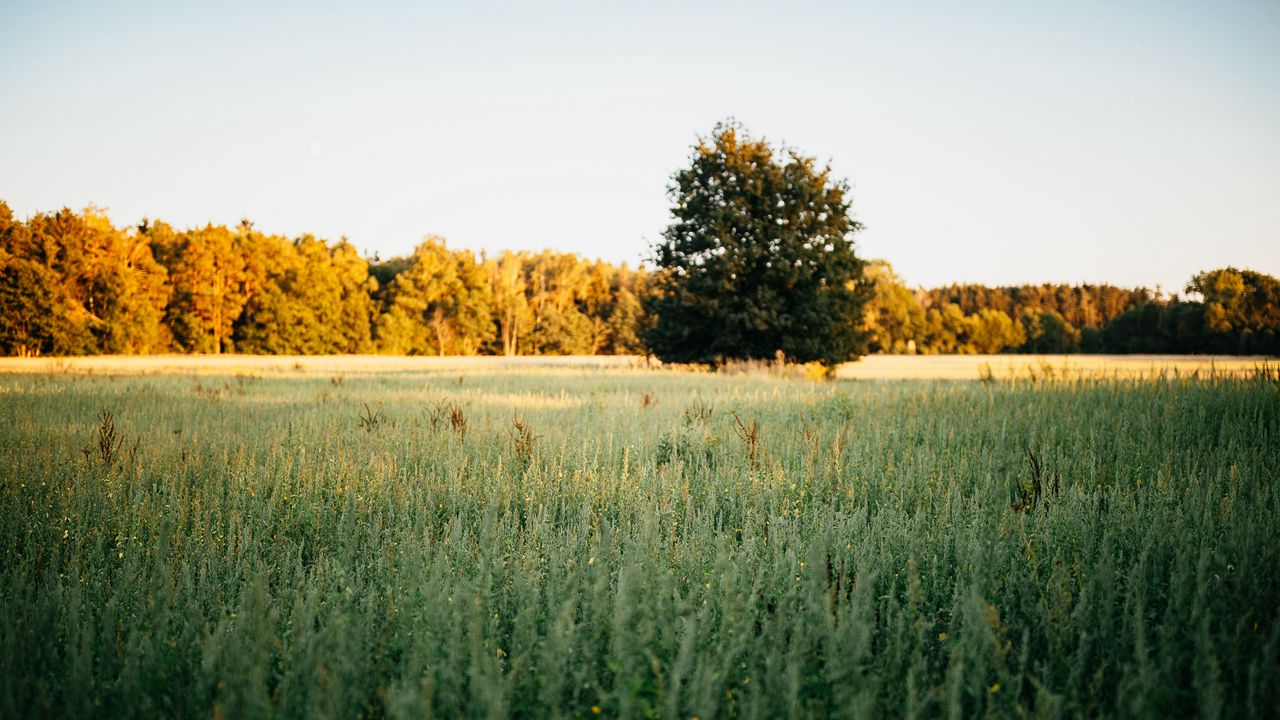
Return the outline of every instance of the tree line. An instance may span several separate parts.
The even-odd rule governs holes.
[[[743,177],[733,182],[734,168],[766,167],[764,146],[735,140],[730,152],[700,154],[678,187],[684,195],[665,248],[687,266],[674,276],[548,250],[479,255],[430,236],[407,257],[366,259],[345,239],[332,243],[307,234],[293,239],[261,232],[249,222],[180,230],[157,220],[119,229],[100,210],[41,212],[22,222],[0,200],[0,354],[13,355],[141,354],[166,352],[284,354],[382,353],[420,355],[644,354],[658,346],[692,360],[733,353],[725,333],[737,333],[763,357],[781,349],[822,358],[825,348],[803,346],[819,335],[782,331],[768,317],[793,318],[816,314],[841,315],[839,342],[877,353],[1181,353],[1280,354],[1280,280],[1262,273],[1226,268],[1196,274],[1185,289],[1200,299],[1104,285],[949,286],[927,290],[908,288],[886,262],[863,263],[850,255],[845,269],[862,277],[853,302],[796,305],[795,297],[773,292],[769,282],[822,284],[823,279],[805,270],[830,260],[774,262],[767,258],[822,251],[808,236],[837,236],[857,227],[830,225],[848,213],[842,190],[798,155],[765,180],[784,188],[788,177],[803,175],[826,194],[808,194],[792,215],[771,206],[757,225],[770,241],[721,251],[691,218],[735,208],[730,188],[751,186]],[[697,318],[724,310],[733,301],[729,322],[688,335]],[[726,273],[696,283],[696,272],[723,263]],[[742,285],[756,264],[772,275],[757,284]],[[740,215],[711,218],[720,224],[744,224]],[[815,198],[830,205],[831,212],[813,212]],[[713,279],[735,277],[732,293]],[[770,229],[805,228],[791,235]]]
[[[924,290],[909,290],[884,261],[870,263],[865,278],[874,290],[863,311],[871,352],[912,354],[985,353],[1071,353],[1280,354],[1280,280],[1255,271],[1224,268],[1198,273],[1187,282],[1186,291],[1199,296],[1199,300],[1154,292],[1145,288],[1130,289],[1107,285],[1081,285],[1049,284],[995,287],[967,284]]]
[[[557,252],[504,252],[492,258],[449,247],[441,238],[429,237],[408,256],[386,260],[363,258],[346,239],[331,243],[307,234],[294,239],[263,233],[246,220],[235,227],[213,225],[180,231],[163,222],[144,222],[136,227],[116,228],[101,210],[43,212],[19,222],[0,200],[0,352],[9,355],[143,354],[160,352],[290,354],[392,353],[397,354],[639,354],[645,271]]]

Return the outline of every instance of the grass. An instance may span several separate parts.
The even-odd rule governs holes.
[[[339,379],[347,374],[395,373],[498,372],[515,369],[613,368],[618,369],[650,367],[650,361],[637,356],[518,356],[514,357],[344,356],[151,355],[147,356],[96,356],[45,358],[0,357],[0,373],[165,374],[229,376],[246,373],[268,376],[322,375]],[[842,379],[878,380],[931,379],[964,380],[983,379],[1091,378],[1114,379],[1247,376],[1276,367],[1278,359],[1259,356],[1120,355],[999,355],[872,355],[838,367],[835,374]],[[817,379],[816,368],[804,366],[775,367],[772,361],[729,363],[726,374],[772,374],[781,379]]]
[[[1107,716],[1275,717],[1280,710],[1280,385],[1275,376],[1092,380],[1049,378],[938,383],[807,382],[769,377],[581,367],[452,367],[366,374],[0,375],[0,717],[466,717]]]

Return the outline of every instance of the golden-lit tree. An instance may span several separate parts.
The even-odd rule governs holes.
[[[508,356],[519,355],[522,341],[534,322],[527,293],[528,285],[526,281],[522,254],[506,251],[496,258],[487,260],[485,266],[491,290],[492,307],[501,345],[502,354]]]
[[[430,237],[417,247],[405,266],[393,279],[387,289],[388,310],[379,317],[377,327],[378,345],[383,352],[405,354],[471,355],[493,337],[490,289],[484,269],[470,250],[450,251],[442,238]]]
[[[554,251],[507,251],[485,259],[430,237],[408,257],[368,261],[345,239],[332,243],[307,235],[294,239],[262,233],[246,220],[233,228],[217,225],[179,231],[159,220],[120,230],[99,209],[39,213],[22,222],[0,200],[0,354],[23,355],[161,352],[165,351],[321,354],[379,352],[411,354],[628,354],[649,352],[643,340],[655,327],[644,305],[671,289],[669,276]],[[857,283],[869,298],[859,312],[832,315],[865,337],[873,353],[1113,352],[1280,353],[1280,280],[1254,271],[1226,267],[1195,275],[1186,289],[1201,300],[1158,297],[1146,290],[1097,285],[948,286],[929,290],[907,288],[886,262],[867,263]],[[752,158],[763,162],[768,146],[748,141],[741,149],[702,147],[698,169],[721,172]],[[678,237],[693,265],[719,257],[693,235]],[[707,178],[686,178],[694,201],[712,203],[717,186]],[[747,252],[729,275],[760,266],[773,272],[772,254]],[[784,171],[812,182],[816,168],[804,157],[789,156]],[[770,291],[762,286],[750,308],[761,323],[779,309],[762,306]],[[719,227],[731,227],[742,218],[723,216],[707,205]],[[733,201],[748,209],[754,196],[749,193]],[[685,338],[689,329],[668,325],[665,330]]]
[[[149,239],[159,262],[167,268],[173,294],[166,311],[166,320],[179,347],[188,352],[215,353],[230,352],[233,348],[231,340],[233,327],[246,302],[246,267],[244,257],[236,243],[234,234],[224,226],[207,225],[203,228],[177,233],[164,222],[144,223],[139,230]]]
[[[66,209],[53,214],[38,214],[26,222],[22,233],[11,232],[6,249],[16,280],[25,284],[32,290],[48,294],[47,309],[60,317],[54,323],[64,329],[62,342],[50,342],[52,351],[124,353],[160,352],[170,347],[170,335],[162,320],[170,293],[164,268],[154,261],[146,236],[136,232],[124,232],[114,227],[103,211],[90,207],[81,215]]]
[[[244,222],[236,239],[246,255],[246,305],[235,326],[235,341],[238,351],[269,354],[335,354],[367,351],[371,347],[369,318],[373,311],[367,263],[348,242],[341,241],[333,246],[308,234],[290,242],[277,236],[265,236]]]

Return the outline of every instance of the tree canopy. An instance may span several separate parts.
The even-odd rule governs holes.
[[[790,360],[836,363],[860,351],[913,354],[1031,352],[1280,354],[1280,279],[1256,271],[1227,267],[1197,273],[1181,297],[1104,285],[953,286],[910,289],[883,260],[866,263],[856,257],[849,237],[859,226],[848,216],[847,188],[810,159],[745,137],[737,126],[725,125],[697,147],[689,167],[676,174],[672,186],[675,219],[657,248],[657,272],[547,250],[478,255],[431,236],[405,257],[366,259],[345,238],[332,242],[309,235],[290,238],[258,231],[250,221],[177,230],[163,221],[144,221],[136,227],[116,228],[101,209],[39,213],[22,221],[0,200],[0,355],[47,355],[168,352],[296,354],[656,354],[665,360],[707,362],[735,358],[772,358],[781,350]]]
[[[234,227],[214,225],[179,231],[161,221],[146,221],[134,228],[115,228],[102,211],[40,213],[21,223],[0,200],[0,354],[19,355],[167,352],[293,354],[336,354],[374,352],[398,354],[628,354],[642,352],[639,339],[643,317],[638,298],[645,284],[645,271],[560,252],[505,252],[495,259],[448,247],[442,238],[430,236],[407,257],[368,261],[345,238],[333,243],[307,234],[291,239],[258,231],[247,220]]]
[[[856,256],[852,237],[861,226],[851,217],[847,183],[832,178],[830,169],[792,149],[776,150],[765,141],[751,138],[736,122],[718,124],[709,138],[700,139],[687,167],[675,173],[669,191],[674,221],[654,248],[654,291],[647,306],[654,318],[647,336],[650,349],[662,360],[705,363],[728,358],[771,358],[780,352],[793,361],[833,364],[853,359],[865,351],[865,336],[856,321],[871,290],[862,282],[864,262]]]
[[[1196,274],[1187,285],[1187,293],[1201,296],[1201,300],[1159,295],[1143,288],[1127,289],[1106,285],[1034,285],[995,287],[976,285],[954,285],[928,290],[909,290],[884,261],[871,261],[865,274],[875,290],[861,320],[870,334],[872,352],[923,354],[1016,352],[1035,353],[1173,353],[1280,354],[1280,280],[1256,271],[1223,268]]]

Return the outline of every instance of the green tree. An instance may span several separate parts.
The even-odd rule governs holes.
[[[592,295],[592,275],[590,266],[575,254],[545,251],[528,257],[525,264],[530,307],[533,321],[528,337],[527,350],[533,354],[546,355],[571,355],[592,354],[603,341],[603,323],[598,328],[586,311]]]
[[[6,355],[33,356],[52,354],[80,354],[93,342],[84,325],[72,321],[69,312],[73,305],[64,292],[58,275],[43,264],[23,255],[32,255],[33,248],[26,225],[15,220],[7,203],[0,201],[0,352]]]
[[[494,319],[500,339],[500,352],[509,357],[520,353],[521,345],[534,322],[527,295],[528,285],[526,281],[523,255],[505,250],[498,258],[486,260],[485,267],[489,281]]]
[[[1029,353],[1043,353],[1052,354],[1077,352],[1080,344],[1080,332],[1072,326],[1055,310],[1036,310],[1027,307],[1019,318],[1026,339],[1022,346],[1022,350]]]
[[[1228,267],[1199,273],[1192,278],[1186,289],[1202,296],[1204,305],[1204,332],[1210,336],[1206,341],[1215,350],[1221,352],[1278,352],[1280,348],[1273,347],[1273,340],[1280,331],[1280,279],[1259,272]]]
[[[646,319],[641,299],[645,292],[646,274],[640,271],[631,271],[624,263],[612,276],[609,302],[602,308],[605,337],[604,353],[617,355],[638,354],[644,351],[643,337]]]
[[[27,221],[24,231],[10,238],[9,255],[41,266],[39,285],[50,293],[52,309],[61,309],[66,323],[82,327],[91,340],[83,345],[72,343],[79,352],[141,353],[162,351],[170,347],[171,338],[162,320],[169,295],[165,269],[154,261],[146,236],[135,232],[124,233],[114,227],[102,211],[89,207],[82,215],[66,209],[51,215],[38,214]],[[28,281],[35,282],[35,275],[24,273]],[[80,330],[71,334],[80,337]]]
[[[722,358],[771,358],[780,350],[790,359],[834,364],[858,357],[867,346],[858,322],[870,290],[861,280],[864,262],[856,256],[852,237],[861,226],[851,217],[847,182],[832,180],[831,170],[792,150],[775,151],[766,141],[750,139],[737,123],[718,124],[710,137],[699,141],[686,168],[676,172],[670,190],[674,220],[654,249],[655,279],[649,309],[656,319],[648,335],[649,346],[660,359],[682,362],[715,362]]]
[[[73,355],[92,351],[94,342],[86,324],[77,319],[79,306],[67,292],[60,275],[41,259],[43,247],[33,242],[28,227],[22,222],[15,220],[7,203],[0,201],[0,352],[6,355],[30,356],[49,355]]]
[[[243,352],[269,354],[331,354],[365,352],[371,347],[369,319],[374,312],[370,292],[374,284],[369,278],[367,263],[345,239],[332,246],[310,235],[305,235],[292,242],[276,236],[265,236],[243,223],[236,241],[244,248],[246,267],[246,305],[235,326],[236,348]]]
[[[378,319],[377,334],[380,351],[397,354],[472,355],[493,336],[489,287],[484,269],[470,251],[450,251],[441,238],[430,237],[417,247],[405,266],[394,278],[387,291],[389,309]]]
[[[927,312],[923,340],[921,344],[922,351],[928,354],[949,354],[965,352],[970,326],[965,315],[958,305],[951,303],[943,303],[941,307],[929,308]]]
[[[914,354],[926,325],[926,313],[916,296],[893,271],[892,267],[885,261],[878,260],[867,263],[864,273],[865,280],[872,288],[870,298],[864,307],[863,324],[868,339],[868,351],[874,353]]]
[[[967,318],[970,324],[969,345],[974,353],[983,354],[994,354],[1023,345],[1026,339],[1024,327],[1019,323],[1015,323],[1005,312],[989,309],[983,309]]]
[[[246,265],[241,249],[237,247],[233,233],[225,227],[209,225],[201,229],[176,233],[164,222],[144,223],[139,230],[149,238],[159,262],[167,268],[172,294],[165,316],[176,343],[185,351],[203,353],[231,352],[233,326],[245,304]]]

